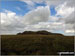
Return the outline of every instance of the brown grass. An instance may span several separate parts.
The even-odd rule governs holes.
[[[74,37],[72,36],[68,36],[54,35],[39,35],[35,34],[37,35],[2,35],[1,38],[1,43],[2,49],[1,47],[2,50],[1,51],[2,53],[0,54],[5,55],[16,55],[14,54],[19,55],[49,55],[56,54],[61,51],[63,52],[64,51],[73,52],[74,50]]]

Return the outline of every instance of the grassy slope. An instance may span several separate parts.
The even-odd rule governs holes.
[[[27,55],[40,55],[40,54],[44,55],[48,55],[49,53],[49,55],[53,54],[57,54],[57,52],[64,51],[74,51],[74,37],[70,36],[72,37],[67,36],[66,38],[66,36],[62,36],[58,35],[59,36],[55,35],[2,35],[1,37],[1,41],[2,51],[1,49],[3,55],[4,54],[12,54],[10,55],[14,54],[12,55],[16,54],[20,55],[18,54],[24,55],[22,54]]]

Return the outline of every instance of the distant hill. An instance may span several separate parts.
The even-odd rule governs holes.
[[[19,33],[16,35],[28,35],[26,34],[30,35],[28,34],[36,35],[34,34],[46,35],[61,35],[63,34],[56,33],[52,33],[45,30],[41,30],[43,31],[24,31],[23,33]]]

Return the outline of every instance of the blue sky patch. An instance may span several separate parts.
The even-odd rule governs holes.
[[[0,12],[4,12],[2,11],[7,10],[14,12],[18,15],[22,15],[22,16],[29,12],[29,11],[34,10],[29,8],[30,7],[27,3],[20,1],[1,1],[1,6],[2,4]],[[45,2],[39,3],[34,2],[35,6],[34,4],[34,9],[35,9],[39,6],[46,6]]]
[[[14,12],[18,15],[22,15],[22,16],[29,12],[30,11],[37,8],[37,7],[42,6],[46,6],[45,2],[44,1],[40,3],[38,3],[34,2],[34,6],[33,7],[35,8],[31,9],[29,7],[31,6],[26,3],[21,1],[1,1],[1,6],[2,4],[0,12],[4,12],[2,11],[7,10]],[[56,16],[54,15],[58,12],[55,11],[55,6],[51,5],[53,6],[50,6],[51,17],[52,16]]]
[[[56,13],[55,6],[51,5],[50,8],[51,16],[55,16],[57,12]]]
[[[35,7],[42,6],[46,6],[45,2],[44,1],[40,3],[33,2],[35,3]]]
[[[27,8],[27,4],[23,2],[19,1],[2,1],[1,3],[2,7],[1,5],[1,10],[0,11],[7,10],[14,12],[16,12],[17,15],[23,15],[30,10]]]

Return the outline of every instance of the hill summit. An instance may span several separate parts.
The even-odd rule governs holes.
[[[63,34],[56,33],[52,33],[45,30],[40,30],[42,31],[25,31],[21,33],[16,34],[19,35],[25,35],[29,34],[27,35],[32,34],[32,35],[35,34],[46,35],[61,35]]]

